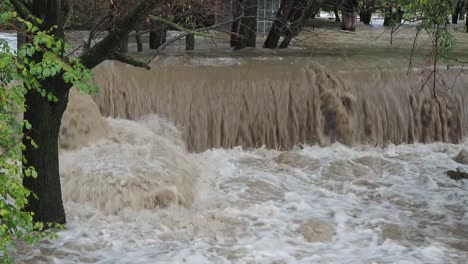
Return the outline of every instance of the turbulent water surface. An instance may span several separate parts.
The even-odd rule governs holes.
[[[445,171],[461,165],[452,160],[459,150],[468,147],[468,142],[456,145],[439,143],[390,146],[382,149],[365,146],[351,148],[338,144],[327,147],[306,146],[285,152],[264,149],[244,150],[237,148],[231,150],[216,149],[197,154],[187,154],[173,126],[154,116],[148,116],[141,122],[105,119],[110,128],[109,136],[78,150],[62,152],[61,158],[65,203],[68,219],[67,230],[59,232],[59,239],[44,243],[33,248],[23,247],[17,253],[18,259],[25,263],[191,263],[465,263],[468,253],[468,186],[466,182],[457,182],[445,176]]]
[[[352,147],[335,143],[325,147],[298,144],[302,130],[290,130],[291,134],[278,134],[256,138],[251,135],[268,135],[267,130],[273,128],[301,128],[300,120],[287,121],[266,117],[259,124],[242,116],[228,115],[234,108],[216,117],[214,103],[205,108],[208,117],[230,124],[258,124],[233,134],[259,142],[287,141],[291,150],[281,151],[264,148],[211,148],[213,143],[199,142],[199,148],[189,145],[197,141],[187,140],[187,127],[182,127],[188,110],[176,89],[167,89],[168,93],[149,91],[145,100],[143,91],[131,93],[118,108],[98,96],[96,105],[90,97],[72,91],[60,134],[60,168],[68,224],[65,230],[59,232],[59,238],[30,247],[19,243],[14,253],[19,263],[465,263],[468,256],[468,182],[451,180],[444,172],[459,167],[468,171],[468,165],[459,164],[452,159],[460,150],[468,148],[466,137],[466,99],[442,96],[440,101],[431,101],[429,94],[420,94],[412,104],[405,89],[395,84],[396,92],[388,91],[382,95],[367,88],[358,92],[349,91],[350,82],[343,82],[322,70],[312,74],[302,71],[300,76],[329,79],[332,85],[316,88],[320,107],[311,109],[320,113],[319,120],[329,112],[335,113],[335,126],[352,123],[365,105],[360,97],[366,94],[369,100],[368,116],[376,125],[369,124],[369,138],[380,144],[394,137],[404,141],[411,135],[420,139],[453,141],[459,144],[440,143],[391,145],[373,147],[356,140]],[[240,82],[219,82],[232,93],[246,85],[261,94],[271,83],[294,94],[292,86],[307,90],[304,80],[263,82],[256,78]],[[211,120],[201,124],[204,115],[193,110],[198,118],[192,128],[222,132],[209,134],[211,138],[224,138],[229,129],[214,129]],[[361,139],[360,130],[365,131],[366,120],[357,120],[349,126],[354,138]],[[302,108],[293,109],[288,101],[285,106],[275,106],[270,110],[292,109],[289,115],[295,118]],[[158,95],[178,104],[157,106],[150,104],[162,99]],[[330,120],[326,118],[320,132],[329,137]],[[123,90],[115,82],[113,88],[103,87],[104,94]],[[215,84],[202,80],[196,84],[201,90],[207,82],[213,90]],[[182,84],[163,79],[160,83],[176,87]],[[99,108],[106,110],[114,118],[101,116]],[[135,120],[118,119],[110,111]],[[244,103],[241,107],[252,109],[253,103]],[[161,114],[174,120],[169,121],[150,112]],[[289,95],[296,103],[300,107],[300,98]],[[326,104],[333,98],[340,99],[334,105]],[[212,103],[223,95],[213,93]],[[234,80],[220,69],[225,80]],[[201,138],[202,130],[193,131]],[[100,81],[105,83],[105,78],[98,74]],[[109,83],[116,81],[115,77],[107,79]],[[188,148],[200,151],[190,154]],[[231,97],[233,101],[243,97]],[[206,101],[194,101],[201,105]]]

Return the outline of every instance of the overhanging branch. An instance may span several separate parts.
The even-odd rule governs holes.
[[[120,42],[122,40],[127,37],[140,21],[149,15],[149,14],[161,0],[141,0],[138,5],[123,18],[117,22],[115,28],[109,32],[109,34],[91,48],[83,53],[80,57],[82,64],[89,68],[93,68],[105,60],[113,57],[114,53]]]
[[[137,67],[146,68],[144,69],[149,70],[151,69],[148,63],[143,62],[136,59],[132,57],[122,53],[118,52],[114,52],[112,57],[111,58],[111,59],[119,61],[123,63],[131,65]]]

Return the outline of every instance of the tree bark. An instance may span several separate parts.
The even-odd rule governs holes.
[[[287,26],[287,19],[291,10],[293,2],[293,0],[282,0],[280,6],[279,10],[277,12],[276,17],[273,23],[266,40],[264,44],[264,48],[274,49],[277,48],[280,38],[284,31]]]
[[[36,170],[38,174],[38,178],[25,177],[23,181],[23,185],[37,195],[38,199],[30,196],[28,200],[28,204],[25,209],[34,213],[33,220],[45,223],[53,223],[64,224],[66,220],[61,191],[59,170],[58,139],[61,122],[61,119],[68,103],[68,93],[70,85],[63,82],[60,76],[42,83],[42,88],[49,92],[53,92],[55,96],[59,99],[58,103],[53,103],[49,102],[36,91],[32,90],[28,91],[25,98],[28,108],[24,115],[25,120],[28,120],[33,127],[30,131],[25,129],[24,133],[31,137],[39,147],[36,150],[27,139],[23,139],[23,144],[28,148],[23,152],[28,166],[33,166]]]
[[[344,0],[342,4],[342,29],[344,30],[351,31],[355,31],[355,25],[357,17],[358,1],[359,0]]]

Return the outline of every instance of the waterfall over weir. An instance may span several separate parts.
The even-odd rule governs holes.
[[[363,70],[353,69],[333,71],[315,63],[305,62],[292,64],[274,59],[244,61],[235,59],[210,59],[172,62],[168,59],[154,63],[150,72],[115,62],[109,62],[96,69],[96,78],[100,91],[95,100],[104,116],[132,119],[138,119],[147,114],[156,114],[173,122],[183,130],[188,150],[199,152],[211,148],[230,148],[236,146],[252,148],[264,145],[269,148],[288,149],[300,143],[327,145],[337,141],[348,145],[361,144],[384,145],[390,142],[395,144],[440,141],[456,143],[468,135],[468,90],[466,86],[467,75],[457,70],[449,72],[441,70],[436,79],[436,97],[433,96],[432,79],[422,88],[429,73],[407,73],[394,70],[367,69]]]

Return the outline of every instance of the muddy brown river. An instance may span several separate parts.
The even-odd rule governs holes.
[[[159,56],[148,71],[108,61],[95,70],[100,92],[92,97],[71,91],[69,106],[63,120],[60,142],[60,169],[68,223],[65,230],[58,232],[59,238],[30,247],[19,243],[14,251],[18,263],[465,263],[468,255],[468,182],[451,180],[444,172],[459,167],[468,172],[468,166],[452,160],[460,151],[468,148],[468,103],[467,76],[463,70],[441,71],[437,81],[436,98],[431,87],[421,90],[427,71],[421,66],[408,76],[402,67],[385,67],[400,60],[389,57],[379,62],[364,62],[358,57],[328,55],[287,57],[282,54],[256,54],[247,57],[214,55],[201,57],[190,53],[186,56]]]

